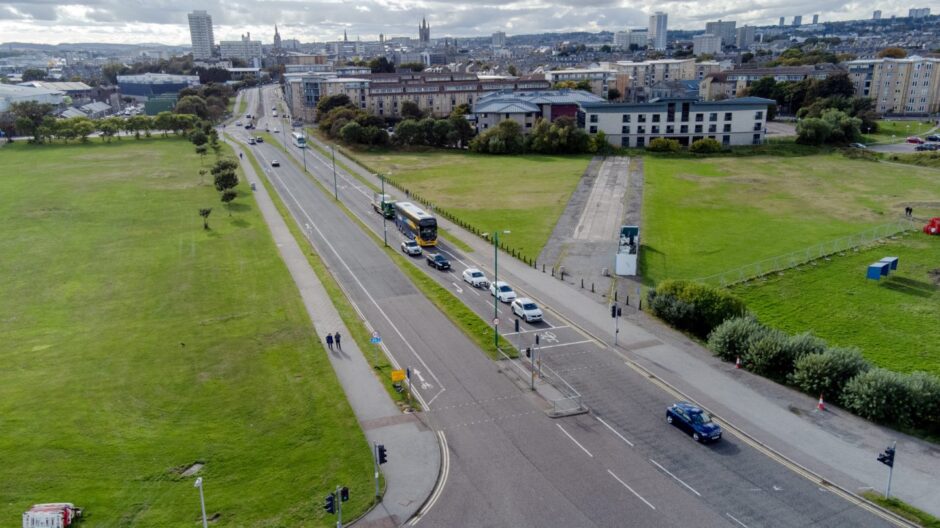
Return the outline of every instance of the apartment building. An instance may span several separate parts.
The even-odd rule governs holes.
[[[628,50],[632,47],[636,49],[642,49],[647,47],[649,38],[647,29],[628,29],[630,30],[616,32],[614,36],[613,46],[623,50]]]
[[[725,21],[720,20],[713,22],[706,22],[705,34],[714,35],[720,37],[721,41],[720,46],[729,46],[734,45],[736,38],[736,21]]]
[[[608,68],[598,68],[596,69],[570,69],[550,71],[544,73],[545,79],[552,85],[559,82],[568,81],[576,82],[587,81],[590,85],[590,91],[595,94],[606,99],[610,88],[614,88],[616,84],[616,71]]]
[[[645,147],[655,138],[676,139],[681,145],[689,145],[700,138],[712,138],[727,146],[761,144],[766,136],[767,109],[774,101],[762,98],[746,97],[721,101],[704,102],[691,99],[656,100],[646,103],[583,103],[578,122],[590,135],[603,131],[610,142],[614,147]]]
[[[727,97],[741,96],[745,95],[747,88],[754,82],[767,77],[771,77],[778,82],[798,82],[810,78],[821,80],[827,78],[831,75],[844,72],[840,67],[832,64],[819,64],[804,66],[783,66],[768,68],[744,68],[715,73],[707,76],[699,85],[700,96],[703,100],[710,101],[721,99]]]
[[[649,17],[648,34],[650,41],[650,48],[659,51],[665,50],[667,46],[667,37],[668,15],[664,12],[656,12]]]
[[[193,58],[195,61],[211,59],[213,55],[214,39],[212,23],[212,17],[204,10],[196,10],[188,14],[188,18],[190,30]]]
[[[927,58],[919,56],[912,56],[901,59],[888,58],[850,61],[845,63],[851,80],[855,86],[856,96],[873,98],[876,111],[883,114],[916,115],[940,112],[940,58]]]
[[[722,37],[715,35],[706,33],[706,34],[697,35],[693,36],[693,55],[698,56],[705,54],[713,55],[720,54],[722,47]]]
[[[513,92],[507,91],[483,95],[473,106],[473,117],[477,124],[477,128],[481,132],[493,127],[506,120],[512,120],[519,123],[524,134],[528,134],[540,118],[550,122],[561,117],[577,118],[580,105],[586,103],[604,103],[603,99],[587,91],[562,89],[564,90],[528,91]]]
[[[652,87],[662,82],[692,80],[701,80],[711,74],[720,72],[723,66],[717,61],[707,61],[697,62],[691,59],[663,59],[638,62],[620,61],[613,63],[601,63],[617,73],[615,86],[623,95],[623,99],[635,102],[648,99]]]
[[[220,41],[220,54],[223,59],[239,59],[251,66],[260,66],[260,62],[262,58],[262,46],[261,41],[250,39],[250,33],[246,35],[242,35],[240,40],[234,41]]]

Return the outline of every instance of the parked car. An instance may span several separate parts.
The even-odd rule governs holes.
[[[278,160],[272,160],[271,165],[273,167],[279,167],[280,165],[280,164]]]
[[[925,141],[921,138],[916,136],[911,136],[906,139],[907,144],[908,143],[917,144],[923,144],[924,142]]]
[[[915,151],[929,151],[933,150],[932,145],[923,144],[919,144],[915,147]]]
[[[530,323],[542,321],[543,316],[542,312],[535,303],[534,301],[528,298],[517,298],[512,302],[511,307],[513,314],[521,318]]]
[[[860,143],[852,143],[848,146],[852,148],[862,149],[866,149],[868,147],[864,144]]]
[[[940,142],[940,135],[928,135],[926,138],[927,141],[934,142]]]
[[[401,243],[401,248],[404,253],[411,256],[420,256],[422,253],[422,248],[413,240],[406,240]]]
[[[484,288],[489,284],[483,272],[476,268],[466,268],[462,274],[463,280],[472,286],[478,288]]]
[[[445,270],[449,270],[451,266],[450,262],[442,255],[438,253],[430,253],[426,255],[426,259],[429,266],[434,267],[441,271]]]
[[[516,299],[517,295],[507,283],[502,281],[498,281],[490,284],[490,291],[491,295],[496,296],[498,300],[505,303],[509,303]]]
[[[713,422],[710,415],[706,412],[693,404],[685,402],[678,402],[667,408],[666,413],[666,422],[675,426],[691,435],[695,441],[699,442],[718,441],[721,437],[722,431],[719,425]]]

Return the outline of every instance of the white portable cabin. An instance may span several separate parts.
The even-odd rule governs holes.
[[[636,276],[638,272],[639,234],[639,230],[638,226],[622,226],[620,232],[619,242],[615,265],[615,274],[622,276]]]

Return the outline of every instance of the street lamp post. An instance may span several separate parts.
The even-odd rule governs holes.
[[[332,165],[334,184],[334,197],[337,201],[338,199],[337,180],[336,175],[335,152],[334,146],[331,143],[331,149]]]
[[[193,486],[199,489],[200,500],[201,504],[202,520],[203,528],[208,528],[207,520],[205,504],[203,490],[203,481],[202,477],[198,477],[195,482]]]

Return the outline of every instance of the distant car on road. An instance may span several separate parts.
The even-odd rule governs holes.
[[[263,143],[264,141],[265,140],[261,137],[259,136],[255,138],[255,139],[257,143]]]
[[[923,144],[924,142],[925,141],[921,138],[916,136],[911,136],[906,139],[907,144],[908,143],[917,144]]]
[[[512,302],[511,307],[513,314],[523,319],[529,323],[542,321],[543,316],[542,312],[535,303],[534,301],[528,298],[517,298]]]
[[[940,135],[928,135],[926,138],[927,141],[934,142],[940,142]]]
[[[442,271],[451,269],[451,263],[442,255],[438,253],[430,253],[426,255],[426,259],[429,266],[434,267]]]
[[[248,142],[249,145],[255,145],[256,141],[255,142],[255,138],[251,137],[249,137]]]
[[[279,129],[275,128],[273,129],[273,133],[278,133],[279,131]]]
[[[859,143],[851,143],[850,142],[849,147],[853,148],[862,149],[867,149],[867,147],[865,144]]]
[[[472,286],[478,288],[484,288],[489,284],[483,272],[476,268],[468,268],[463,271],[462,276],[463,280]]]
[[[240,121],[236,121],[235,124],[235,126],[242,126],[242,123]]]
[[[272,160],[271,165],[273,167],[279,167],[280,165],[280,164],[278,160]]]
[[[500,301],[505,303],[509,303],[516,299],[517,295],[511,287],[506,282],[498,281],[490,284],[490,293]]]
[[[722,430],[717,424],[713,422],[709,414],[695,405],[685,402],[678,402],[667,408],[666,413],[666,422],[675,426],[691,435],[695,441],[700,442],[716,441],[720,439],[722,435]]]
[[[406,240],[401,243],[401,248],[404,253],[411,256],[420,256],[422,253],[422,248],[413,240]]]

